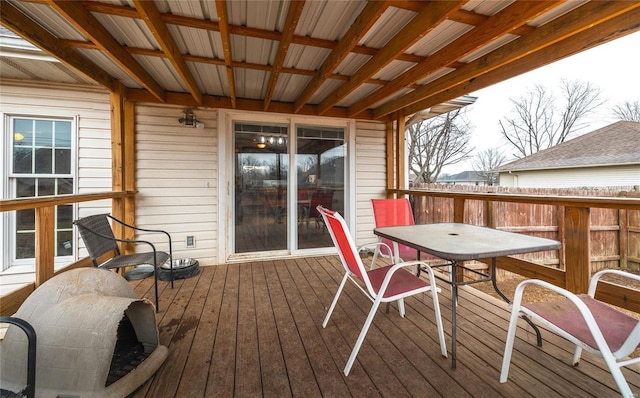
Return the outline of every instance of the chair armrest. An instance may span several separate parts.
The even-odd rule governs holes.
[[[126,223],[112,216],[107,214],[107,217],[116,222],[126,227],[136,230],[146,232],[157,233],[161,233],[167,236],[169,244],[169,248],[170,260],[173,261],[172,254],[172,240],[170,235],[167,231],[155,229],[149,229],[137,227]],[[122,240],[116,238],[117,242],[134,243],[140,243],[142,242],[150,244],[153,247],[154,253],[156,250],[154,245],[147,241],[139,240]]]
[[[565,289],[552,284],[548,282],[537,279],[526,279],[518,284],[514,293],[514,302],[517,295],[522,296],[526,285],[537,285],[543,288],[547,289],[571,299],[573,297],[579,300],[575,294]]]
[[[148,232],[152,232],[163,233],[168,235],[168,232],[164,231],[165,230],[153,229],[147,229],[139,227],[134,226],[126,223],[110,215],[107,215],[107,217],[116,222],[129,228],[141,231]]]
[[[592,298],[594,297],[597,289],[597,284],[599,283],[601,276],[608,274],[618,275],[619,276],[640,282],[640,275],[636,275],[631,273],[619,270],[610,269],[606,269],[596,272],[592,277],[589,286],[588,293]]]
[[[376,248],[379,247],[383,247],[388,251],[390,259],[391,258],[393,258],[393,252],[391,248],[385,243],[381,242],[373,242],[365,244],[364,244],[357,248],[358,253],[366,249]]]
[[[417,260],[409,261],[393,264],[387,273],[380,287],[380,293],[385,291],[394,273],[406,267],[419,266],[421,270],[427,272],[432,289],[437,289],[436,285],[435,276],[431,267],[427,263]],[[418,278],[418,276],[415,277]]]

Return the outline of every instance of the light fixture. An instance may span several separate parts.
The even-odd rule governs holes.
[[[256,142],[256,146],[260,149],[264,149],[268,146],[272,147],[277,146],[285,146],[288,140],[281,135],[270,135],[269,136],[261,135],[257,138],[254,138],[253,142]]]
[[[194,127],[198,129],[202,129],[205,127],[204,123],[203,123],[196,119],[195,114],[194,115],[192,108],[188,108],[183,111],[183,117],[178,119],[178,122],[182,125],[189,127]]]
[[[21,141],[25,138],[23,134],[19,132],[15,132],[14,135],[14,141]]]

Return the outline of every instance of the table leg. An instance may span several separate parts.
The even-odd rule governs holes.
[[[454,260],[451,263],[451,277],[452,299],[452,346],[451,350],[452,362],[452,369],[456,369],[456,327],[457,299],[458,295],[457,288],[457,264]]]
[[[492,258],[492,263],[491,278],[493,287],[497,294],[502,297],[505,302],[509,303],[511,302],[505,294],[501,291],[497,285],[496,274],[496,257]],[[542,340],[541,333],[539,329],[532,321],[532,320],[525,315],[522,315],[521,318],[525,320],[532,328],[536,334],[537,345],[540,347],[542,346]]]

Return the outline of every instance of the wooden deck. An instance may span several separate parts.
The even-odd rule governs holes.
[[[543,349],[535,347],[535,335],[520,329],[517,335],[509,382],[500,385],[499,375],[508,315],[506,305],[474,289],[461,288],[458,310],[458,369],[451,369],[451,361],[440,356],[431,301],[413,297],[406,300],[407,314],[405,319],[400,318],[394,303],[387,314],[380,308],[349,376],[345,377],[342,371],[371,304],[353,285],[348,284],[326,329],[320,326],[342,276],[342,269],[337,256],[205,267],[197,277],[176,281],[174,290],[161,281],[161,312],[157,314],[161,343],[169,347],[169,356],[156,375],[135,393],[133,397],[309,397],[383,396],[388,397],[619,397],[614,381],[601,360],[586,353],[578,368],[570,367],[572,349],[566,342],[549,332],[543,331]],[[451,307],[450,290],[443,283],[440,298],[447,342],[450,347]],[[131,283],[139,294],[152,298],[152,278]],[[640,393],[640,368],[625,372],[634,392]]]

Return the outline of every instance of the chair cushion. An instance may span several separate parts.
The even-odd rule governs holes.
[[[385,298],[392,297],[416,290],[425,288],[429,286],[429,283],[404,269],[401,269],[395,272],[383,296]],[[378,292],[384,280],[392,265],[387,266],[374,269],[367,272],[369,278],[373,288],[376,293]]]
[[[585,343],[597,350],[597,345],[584,319],[576,306],[564,298],[547,302],[523,304],[523,306]],[[638,320],[620,311],[585,294],[577,295],[587,306],[591,312],[607,343],[612,352],[616,352],[626,340],[638,322]]]

